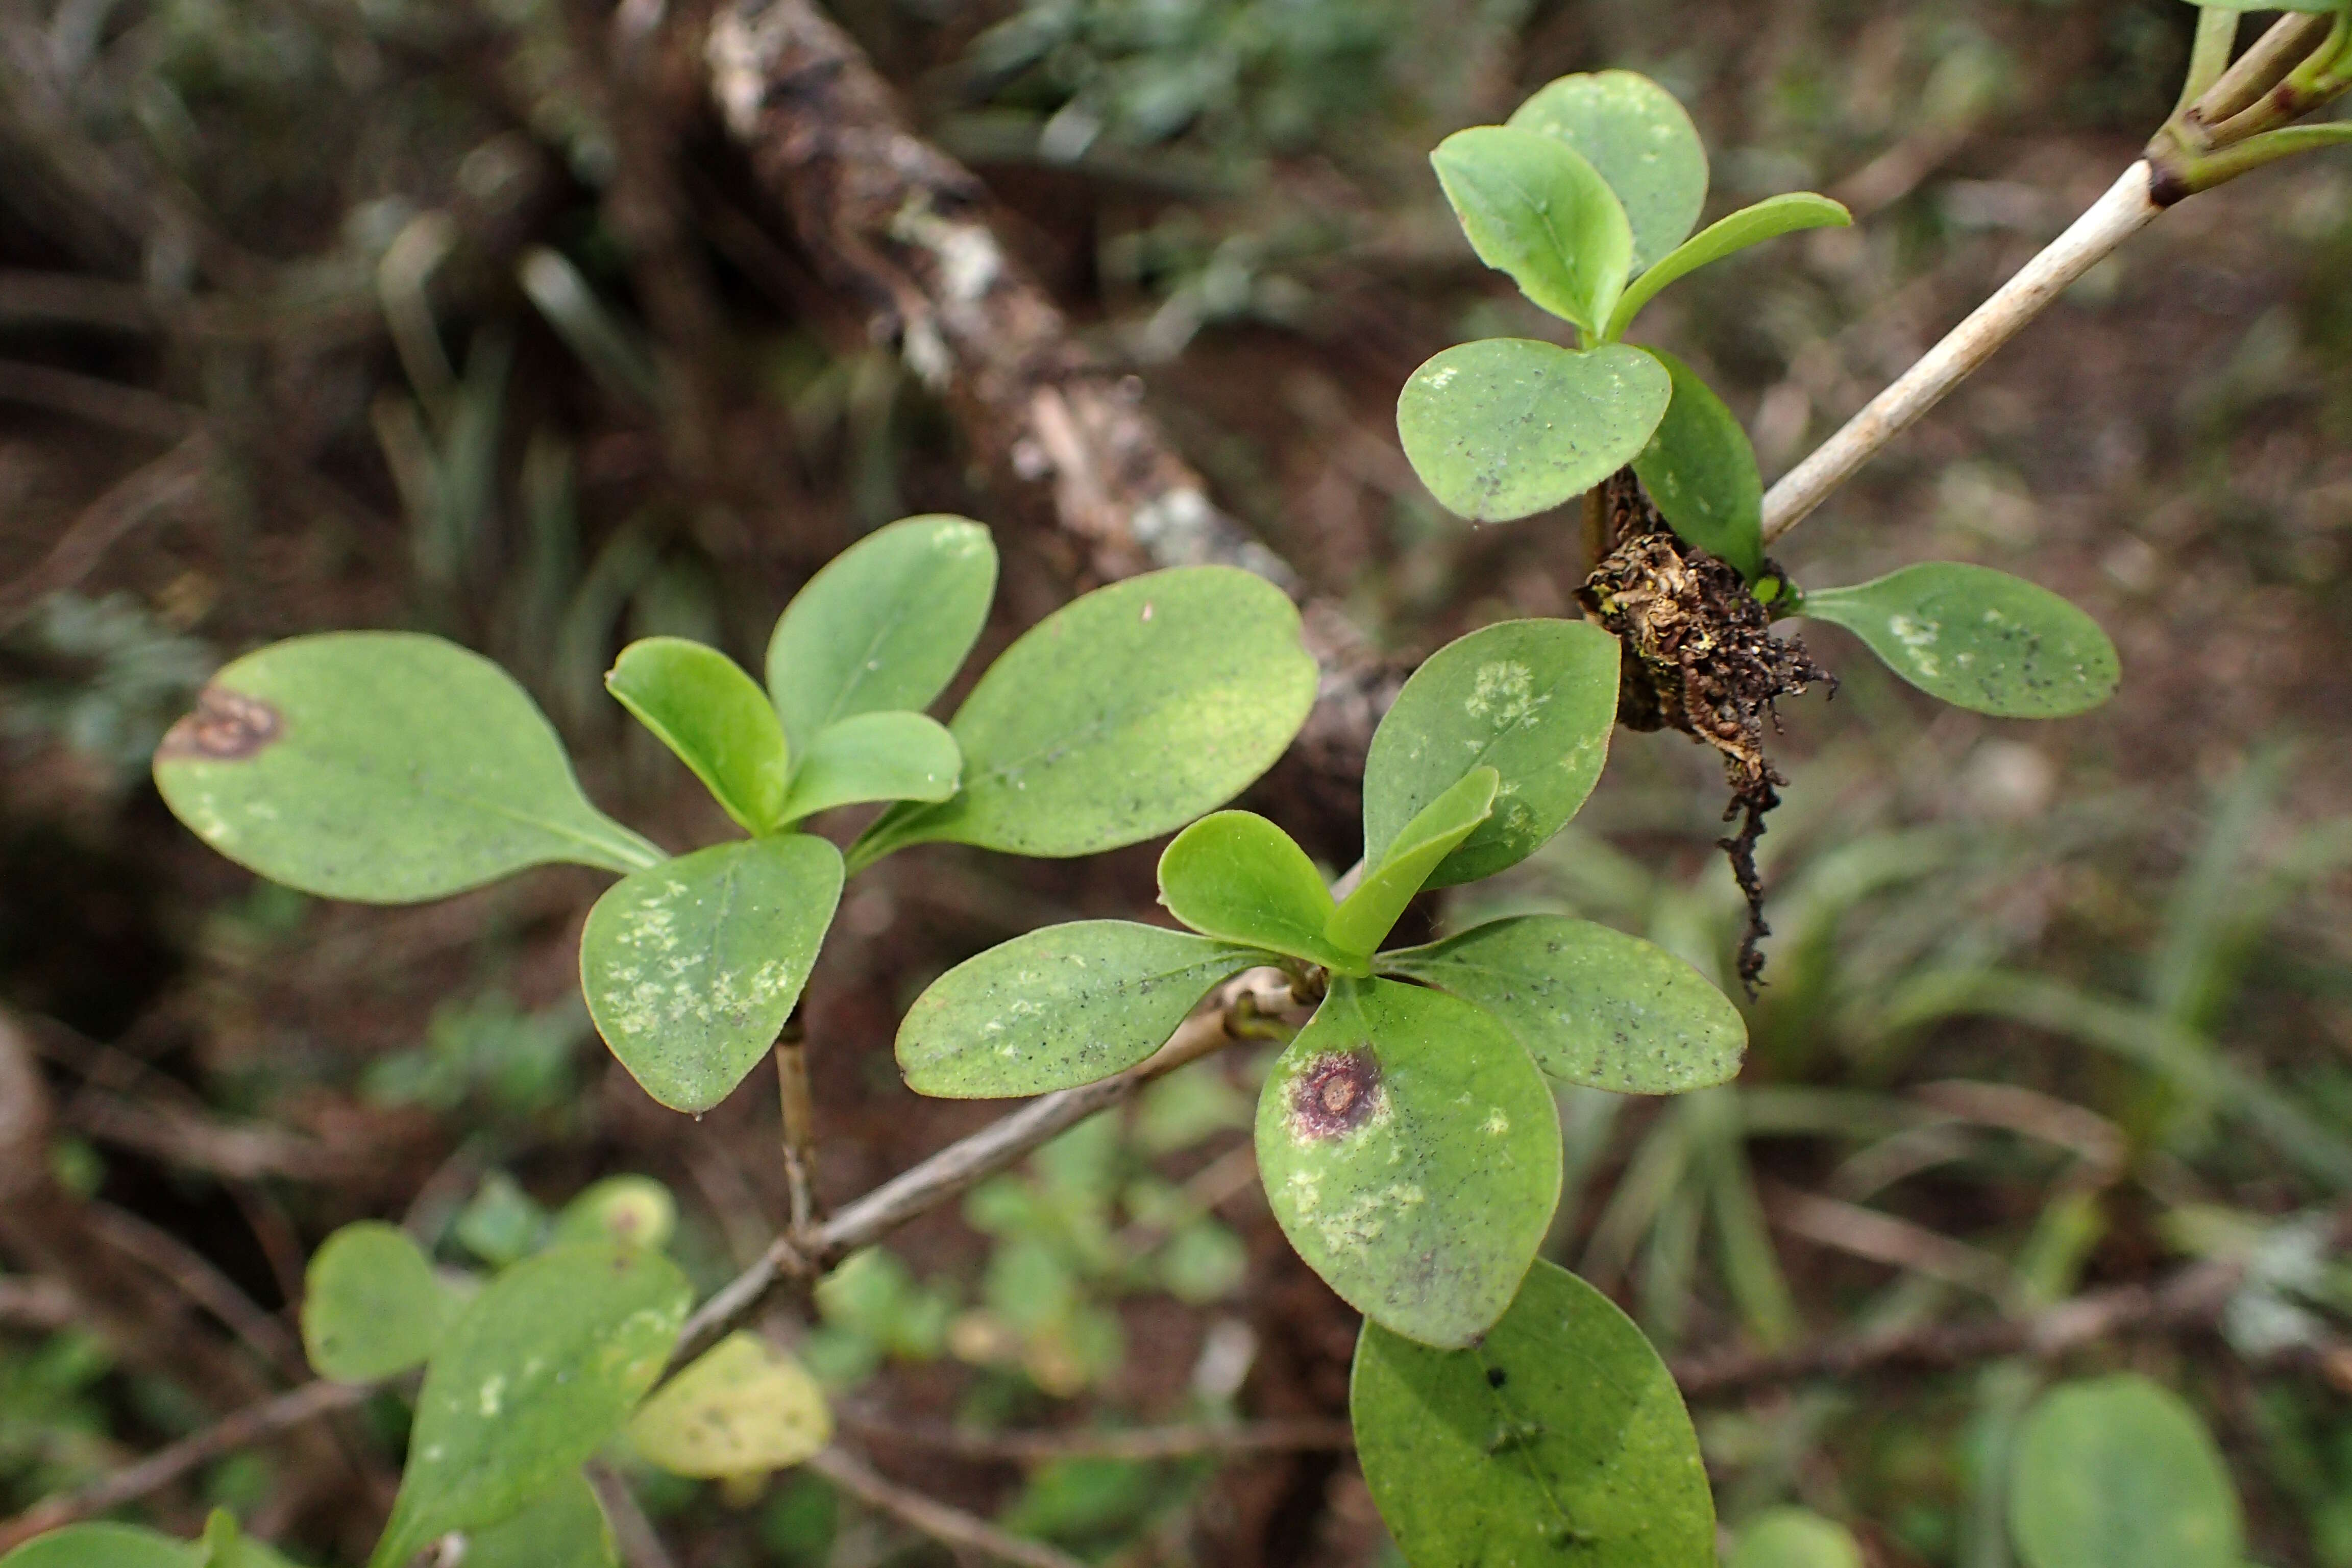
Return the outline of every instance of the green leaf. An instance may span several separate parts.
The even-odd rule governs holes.
[[[1492,921],[1431,945],[1382,955],[1380,969],[1438,987],[1488,1012],[1521,1043],[1542,1070],[1557,1079],[1621,1093],[1673,1094],[1729,1081],[1738,1075],[1748,1036],[1738,1010],[1696,971],[1659,946],[1591,922],[1546,914]]]
[[[1048,858],[1091,854],[1170,832],[1233,797],[1274,763],[1304,721],[1317,691],[1317,666],[1301,644],[1298,612],[1275,585],[1237,568],[1202,565],[1151,573],[1087,594],[1024,634],[983,675],[950,726],[963,755],[963,789],[950,801],[887,811],[852,851],[853,868],[910,844],[943,840]]]
[[[1461,1346],[1486,1331],[1509,1303],[1552,1218],[1561,1183],[1561,1140],[1552,1095],[1521,1047],[1489,1016],[1442,993],[1390,982],[1339,979],[1317,1015],[1283,1052],[1261,1093],[1255,1136],[1262,1176],[1272,1209],[1296,1250],[1344,1300],[1391,1331],[1430,1344]]]
[[[266,1542],[244,1535],[234,1514],[226,1509],[216,1507],[211,1512],[198,1547],[205,1568],[296,1568],[289,1560]]]
[[[999,1098],[1036,1094],[1096,1081],[1143,1060],[1163,1045],[1203,995],[1221,982],[1270,956],[1225,942],[1130,922],[1092,920],[1036,930],[967,960],[933,983],[908,1010],[897,1037],[897,1058],[908,1087],[925,1095],[950,1098]]]
[[[451,1226],[450,1235],[474,1257],[496,1268],[503,1268],[541,1248],[546,1238],[549,1218],[544,1208],[503,1171],[490,1171]]]
[[[583,986],[592,1017],[614,1055],[652,1098],[674,1110],[699,1112],[719,1104],[767,1053],[801,994],[833,916],[843,882],[842,857],[829,842],[802,833],[715,846],[625,879],[607,890],[590,912],[580,942]]]
[[[205,1555],[201,1547],[141,1527],[106,1522],[75,1524],[41,1535],[0,1557],[0,1568],[201,1568]]]
[[[758,1474],[799,1465],[831,1441],[834,1421],[824,1393],[797,1360],[751,1331],[732,1333],[669,1381],[638,1410],[627,1427],[631,1444],[646,1460],[674,1474],[707,1479]]]
[[[1466,635],[1430,656],[1407,681],[1375,732],[1364,773],[1365,848],[1368,860],[1382,858],[1404,825],[1475,766],[1492,766],[1500,777],[1494,814],[1441,863],[1427,885],[1441,888],[1479,879],[1518,863],[1555,835],[1584,804],[1603,768],[1616,718],[1621,655],[1616,640],[1590,622],[1533,619],[1500,623]]]
[[[1648,350],[1668,371],[1674,386],[1672,400],[1648,447],[1633,464],[1637,476],[1664,519],[1684,540],[1730,563],[1752,583],[1763,571],[1760,476],[1749,438],[1730,409],[1684,361],[1662,351]]]
[[[1913,685],[1957,706],[2001,717],[2053,718],[2081,713],[2105,702],[2119,684],[2116,647],[2093,618],[2063,598],[2019,578],[1976,565],[1935,562],[1907,567],[1868,584],[1806,592],[1796,613],[1853,630],[1894,671]]]
[[[1631,228],[1631,268],[1647,268],[1688,236],[1703,208],[1709,178],[1707,158],[1697,130],[1678,100],[1662,86],[1634,72],[1619,69],[1564,76],[1538,89],[1509,118],[1508,126],[1559,140],[1575,150],[1598,171],[1620,200]]]
[[[1441,863],[1478,827],[1490,819],[1501,779],[1494,766],[1481,765],[1471,769],[1408,822],[1376,859],[1367,853],[1368,868],[1356,888],[1334,910],[1325,927],[1325,937],[1345,952],[1367,957],[1374,952]]]
[[[1859,1545],[1843,1526],[1804,1509],[1786,1507],[1765,1511],[1741,1530],[1727,1568],[1866,1568]]]
[[[2309,13],[2326,13],[2352,7],[2352,0],[2189,0],[2189,3],[2206,9],[2245,12],[2255,11],[2289,11]]]
[[[520,686],[492,662],[443,639],[410,633],[355,632],[303,637],[263,648],[225,666],[199,695],[197,710],[174,725],[155,753],[154,780],[172,812],[218,852],[278,882],[321,896],[384,903],[421,901],[465,890],[533,865],[566,861],[625,871],[657,864],[662,852],[588,804],[554,731]]]
[[[643,638],[626,647],[604,679],[609,691],[693,771],[730,816],[751,834],[772,832],[782,820],[791,765],[783,731],[775,710],[761,689],[736,663],[716,649],[677,637]]]
[[[1402,447],[1416,473],[1441,505],[1478,521],[1506,521],[1547,510],[1585,491],[1639,456],[1669,405],[1672,383],[1662,366],[1648,355],[1617,343],[1581,353],[1531,339],[1489,339],[1456,345],[1432,357],[1408,379],[1398,400],[1397,425]]]
[[[1361,959],[1335,947],[1323,933],[1337,906],[1323,879],[1303,850],[1276,825],[1255,814],[1229,810],[1201,819],[1177,836],[1163,854],[1158,868],[1161,903],[1182,922],[1205,935],[1289,955],[1352,974],[1370,973]]]
[[[923,714],[901,711],[859,714],[820,730],[799,756],[782,816],[789,822],[841,805],[875,801],[945,801],[957,791],[961,758],[954,738],[943,725]]]
[[[407,1468],[370,1568],[398,1568],[437,1535],[497,1524],[542,1497],[602,1447],[657,1379],[684,1321],[692,1295],[687,1279],[665,1256],[648,1249],[596,1244],[557,1247],[520,1262],[499,1277],[476,1298],[428,1364],[412,1429]]]
[[[986,527],[959,516],[931,515],[906,519],[877,531],[836,557],[806,584],[779,617],[766,659],[767,684],[795,752],[805,747],[822,729],[860,713],[925,709],[953,678],[985,623],[994,590],[998,558]]]
[[[1430,158],[1466,237],[1483,262],[1513,277],[1528,298],[1542,309],[1595,332],[1608,318],[1630,271],[1633,242],[1625,210],[1594,165],[1565,142],[1528,130],[1480,125],[1445,137]]]
[[[1712,1501],[1695,1431],[1668,1370],[1637,1328],[1606,1298],[1564,1269],[1538,1261],[1505,1315],[1475,1348],[1447,1351],[1419,1345],[1368,1321],[1359,1340],[1349,1400],[1362,1471],[1383,1521],[1413,1568],[1439,1565],[1575,1563],[1580,1568],[1711,1568],[1717,1560]]]
[[[1617,301],[1602,335],[1610,342],[1621,337],[1638,313],[1660,290],[1696,269],[1760,242],[1792,232],[1826,226],[1848,226],[1852,215],[1841,204],[1811,193],[1792,193],[1771,197],[1722,218],[1683,243],[1633,281]]]
[[[623,1174],[601,1179],[573,1196],[555,1219],[551,1233],[552,1243],[606,1241],[658,1249],[665,1246],[676,1229],[677,1206],[674,1195],[664,1184],[643,1175]]]
[[[300,1323],[310,1364],[322,1376],[344,1383],[373,1383],[425,1363],[460,1305],[436,1276],[429,1260],[404,1231],[383,1222],[362,1221],[340,1228],[321,1245],[308,1265]]]
[[[2244,1553],[2239,1500],[2221,1456],[2197,1414],[2175,1394],[2140,1376],[2121,1374],[2060,1385],[2043,1397],[2027,1416],[2012,1454],[2009,1506],[2011,1534],[2027,1568],[2240,1568]]]
[[[468,1534],[463,1560],[464,1568],[618,1568],[619,1557],[611,1529],[591,1483],[576,1470],[505,1521]]]

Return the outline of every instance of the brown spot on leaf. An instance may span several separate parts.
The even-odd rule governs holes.
[[[1327,1053],[1311,1059],[1290,1085],[1289,1121],[1294,1136],[1302,1141],[1322,1141],[1340,1137],[1363,1125],[1378,1110],[1380,1070],[1377,1059],[1367,1046],[1351,1051]]]
[[[156,752],[159,760],[241,761],[253,757],[281,735],[284,721],[277,709],[259,699],[214,685],[200,690],[195,710],[174,723],[163,738]]]

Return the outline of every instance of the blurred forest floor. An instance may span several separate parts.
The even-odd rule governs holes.
[[[937,393],[751,171],[701,86],[702,7],[652,0],[0,0],[0,1515],[85,1482],[306,1374],[289,1318],[308,1249],[354,1217],[402,1217],[449,1258],[500,1258],[592,1178],[640,1171],[679,1194],[682,1258],[708,1287],[766,1243],[784,1208],[766,1076],[698,1122],[653,1106],[597,1045],[576,995],[576,935],[600,879],[565,869],[414,910],[329,905],[255,882],[175,826],[147,783],[147,752],[213,666],[261,641],[326,627],[415,626],[455,635],[513,668],[558,721],[599,802],[676,847],[725,830],[704,795],[600,689],[623,640],[674,632],[753,658],[794,586],[865,529],[924,510],[989,521],[1007,557],[991,649],[1093,579],[1101,561],[969,395]],[[1776,938],[1741,1083],[1664,1104],[1564,1090],[1571,1191],[1548,1253],[1616,1292],[1685,1371],[1727,1522],[1789,1498],[1855,1522],[1875,1563],[2003,1568],[1998,1494],[2008,1433],[2048,1366],[2033,1356],[1927,1354],[1848,1377],[1777,1375],[1764,1360],[2227,1268],[2226,1303],[2072,1345],[2055,1371],[2134,1365],[2187,1392],[2214,1424],[2273,1568],[2352,1568],[2352,160],[2319,155],[2189,201],[2099,269],[1790,541],[1799,581],[1851,582],[1928,556],[1999,564],[2084,603],[2123,650],[2123,693],[2086,720],[2032,727],[1930,707],[1827,627],[1807,632],[1845,682],[1784,712],[1789,803],[1765,844]],[[1795,461],[2106,186],[2170,107],[2194,11],[2172,0],[847,0],[835,7],[927,139],[985,181],[995,229],[1216,499],[1346,617],[1356,659],[1398,667],[1496,617],[1574,614],[1578,530],[1559,516],[1475,531],[1433,507],[1396,449],[1393,397],[1419,360],[1462,337],[1544,327],[1459,241],[1424,162],[1434,141],[1571,69],[1642,68],[1689,105],[1716,158],[1710,211],[1807,186],[1850,203],[1858,225],[1758,249],[1667,296],[1644,335],[1699,364],[1748,421],[1769,478]],[[1355,1321],[1284,1245],[1248,1169],[1249,1061],[1183,1077],[851,1264],[819,1291],[803,1349],[842,1393],[845,1436],[884,1468],[1009,1525],[1118,1563],[1371,1563],[1389,1549],[1344,1452],[1131,1461],[1098,1435],[1135,1424],[1342,1416]],[[887,861],[851,900],[806,995],[824,1196],[846,1200],[989,1116],[907,1092],[888,1048],[899,1011],[944,966],[1038,922],[1150,910],[1156,845],[1080,863],[1017,862],[933,847]],[[1485,901],[1572,910],[1654,937],[1722,978],[1741,910],[1717,855],[1718,771],[1684,740],[1629,734],[1577,826]],[[391,1493],[400,1415],[383,1403],[190,1477],[138,1515],[184,1530],[217,1500],[302,1562],[357,1561]],[[932,1563],[940,1551],[798,1479],[720,1489],[641,1476],[639,1493],[679,1564]],[[1278,768],[1258,793],[1332,867],[1354,860],[1354,799],[1313,756]],[[1069,1439],[1042,1458],[985,1435],[1051,1427]]]

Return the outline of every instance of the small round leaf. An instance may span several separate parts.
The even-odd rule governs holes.
[[[831,1439],[834,1421],[822,1389],[795,1359],[752,1332],[739,1331],[723,1340],[666,1384],[636,1413],[627,1427],[630,1443],[643,1458],[674,1474],[703,1479],[764,1473],[798,1465],[823,1448]]]
[[[1683,540],[1728,563],[1751,583],[1763,573],[1760,475],[1749,438],[1730,409],[1683,360],[1662,351],[1647,350],[1665,366],[1673,382],[1673,398],[1647,447],[1633,464],[1637,477],[1667,522]]]
[[[373,1383],[425,1363],[460,1305],[436,1276],[429,1260],[404,1231],[382,1222],[362,1221],[339,1229],[320,1246],[307,1266],[301,1322],[305,1349],[312,1367],[322,1376],[345,1383]]]
[[[1489,765],[1474,767],[1412,817],[1374,860],[1368,855],[1368,868],[1355,889],[1335,909],[1325,927],[1325,936],[1344,952],[1369,957],[1387,936],[1412,900],[1428,882],[1437,867],[1482,825],[1490,820],[1500,782],[1497,771]]]
[[[2179,1395],[2140,1376],[2122,1374],[2062,1385],[2045,1395],[2029,1414],[2013,1449],[2009,1508],[2011,1532],[2025,1568],[2240,1568],[2244,1552],[2239,1500],[2221,1455],[2200,1418]]]
[[[1432,163],[1463,228],[1480,259],[1512,277],[1530,300],[1548,311],[1596,332],[1608,318],[1626,281],[1634,244],[1623,207],[1595,167],[1566,142],[1524,130],[1482,125],[1450,134],[1432,154]]]
[[[1590,622],[1531,619],[1500,623],[1468,634],[1431,655],[1409,679],[1374,734],[1363,777],[1366,856],[1381,857],[1406,823],[1475,765],[1494,767],[1500,780],[1493,814],[1440,863],[1428,884],[1440,888],[1476,880],[1520,862],[1558,832],[1583,805],[1601,773],[1616,719],[1622,653],[1616,640]]]
[[[1027,933],[964,962],[933,983],[908,1010],[897,1037],[897,1057],[905,1079],[918,1093],[946,1098],[1002,1098],[1042,1093],[1092,1082],[1142,1061],[1165,1043],[1202,996],[1226,978],[1268,960],[1269,955],[1232,942],[1127,921],[1096,921],[1056,925]]]
[[[1494,1021],[1469,1005],[1419,986],[1339,978],[1309,1025],[1283,1051],[1261,1092],[1255,1137],[1268,1202],[1294,1247],[1339,1296],[1390,1331],[1430,1345],[1462,1346],[1486,1331],[1510,1302],[1543,1238],[1558,1201],[1562,1172],[1559,1118],[1550,1092],[1523,1049]]]
[[[789,822],[842,805],[882,800],[943,801],[952,796],[958,786],[961,755],[951,734],[936,721],[919,713],[900,711],[860,714],[819,730],[797,759],[782,816]]]
[[[767,684],[794,749],[804,747],[822,729],[859,713],[926,709],[953,677],[985,624],[995,584],[998,557],[986,527],[960,516],[930,515],[902,520],[866,536],[817,573],[787,606],[773,630],[766,659]]]
[[[386,904],[443,898],[534,865],[565,861],[625,871],[657,863],[661,852],[585,800],[555,731],[521,687],[491,661],[438,637],[405,633],[356,632],[309,636],[272,645],[225,666],[200,694],[196,710],[175,723],[156,752],[153,776],[172,812],[218,852],[276,881],[321,896]]]
[[[718,1104],[765,1057],[800,995],[829,926],[844,880],[841,854],[825,840],[797,833],[719,845],[624,879],[606,890],[589,914],[580,942],[583,987],[592,1017],[614,1054],[652,1098],[675,1110],[699,1113]]]
[[[604,1178],[577,1194],[555,1218],[551,1237],[553,1243],[604,1241],[658,1249],[665,1246],[676,1229],[677,1205],[674,1195],[664,1184],[643,1175],[625,1174]]]
[[[1631,227],[1633,268],[1647,268],[1687,237],[1704,207],[1709,175],[1706,153],[1697,131],[1678,100],[1654,81],[1632,71],[1619,69],[1560,77],[1537,91],[1508,119],[1509,126],[1559,140],[1582,155],[1601,175],[1621,201]]]
[[[1367,1321],[1356,1354],[1349,1405],[1364,1477],[1384,1521],[1411,1564],[1576,1563],[1581,1568],[1707,1568],[1716,1563],[1713,1505],[1696,1434],[1670,1373],[1640,1331],[1609,1300],[1564,1269],[1538,1261],[1502,1318],[1473,1349],[1433,1350]]]
[[[1399,397],[1397,421],[1402,445],[1416,473],[1443,506],[1480,522],[1507,521],[1547,510],[1587,490],[1639,456],[1668,406],[1672,382],[1657,360],[1619,343],[1580,353],[1535,340],[1491,339],[1456,345],[1435,355],[1412,374]]]
[[[1643,307],[1664,288],[1698,268],[1767,239],[1804,229],[1851,225],[1851,214],[1841,204],[1811,193],[1796,193],[1771,197],[1722,218],[1678,246],[1633,280],[1616,303],[1602,336],[1610,342],[1621,337]]]
[[[1933,696],[1964,708],[2006,718],[2057,718],[2084,712],[2105,702],[2117,688],[2120,668],[2114,645],[2092,617],[2060,596],[2007,574],[1972,565],[1935,562],[1911,566],[1862,585],[1806,592],[1799,614],[1853,630],[1897,675]]]
[[[983,675],[950,725],[963,755],[962,790],[946,803],[897,807],[878,819],[851,853],[854,867],[909,844],[943,840],[1041,858],[1087,855],[1171,832],[1238,794],[1276,762],[1304,721],[1317,689],[1317,665],[1302,645],[1298,612],[1278,587],[1238,568],[1202,565],[1158,571],[1093,591],[1053,614],[1015,641]]]
[[[1226,810],[1203,818],[1179,834],[1163,853],[1158,868],[1161,903],[1183,923],[1204,935],[1289,955],[1349,973],[1366,973],[1360,961],[1329,943],[1323,931],[1337,906],[1322,877],[1297,842],[1270,820],[1252,813]]]
[[[608,689],[694,773],[730,817],[751,833],[766,833],[781,822],[790,766],[784,733],[772,705],[758,685],[734,661],[717,649],[684,638],[665,637],[642,639],[626,647],[605,679]]]
[[[1685,963],[1654,944],[1589,921],[1539,915],[1494,921],[1433,944],[1381,955],[1381,970],[1425,982],[1483,1009],[1507,1027],[1549,1076],[1620,1093],[1672,1094],[1726,1082],[1738,1076],[1748,1037],[1743,1018],[1724,994]]]
[[[1765,1511],[1739,1531],[1727,1568],[1865,1568],[1864,1559],[1852,1534],[1842,1526],[1809,1510],[1797,1508],[1780,1508]]]

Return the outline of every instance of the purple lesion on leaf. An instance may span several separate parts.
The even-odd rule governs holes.
[[[280,711],[263,700],[216,686],[207,686],[199,692],[195,710],[177,721],[166,733],[157,750],[158,760],[242,761],[252,758],[281,735],[284,726]]]
[[[1288,1124],[1294,1138],[1300,1142],[1326,1141],[1343,1137],[1366,1124],[1378,1113],[1382,1099],[1380,1065],[1368,1044],[1348,1051],[1327,1052],[1309,1059],[1291,1081],[1288,1090]]]

